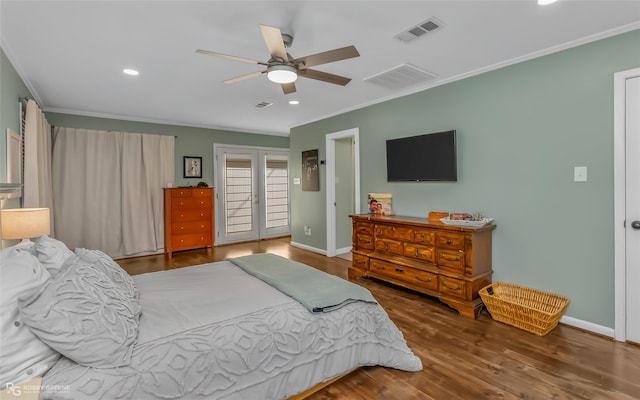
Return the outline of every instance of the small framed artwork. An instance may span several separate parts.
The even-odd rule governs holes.
[[[318,151],[316,148],[315,150],[302,151],[302,191],[319,191],[319,182],[318,159]]]
[[[184,156],[184,178],[202,178],[202,157]]]
[[[7,128],[6,135],[7,142],[6,147],[6,182],[10,184],[14,188],[13,192],[5,196],[5,198],[14,198],[21,197],[22,171],[22,140],[20,135],[10,128]]]

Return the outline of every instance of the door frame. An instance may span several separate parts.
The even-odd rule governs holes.
[[[620,341],[626,341],[626,318],[627,314],[626,303],[626,229],[625,225],[626,211],[626,182],[625,178],[626,166],[625,152],[626,120],[625,106],[626,100],[626,80],[631,78],[640,77],[640,67],[629,70],[614,73],[614,221],[614,302],[615,306],[614,317],[614,339]]]
[[[360,214],[360,161],[359,138],[359,128],[357,127],[341,131],[326,134],[325,144],[326,154],[326,208],[327,242],[326,257],[332,257],[336,256],[336,214],[335,203],[336,199],[335,190],[336,179],[335,172],[335,144],[336,140],[353,137],[354,171],[354,213]]]

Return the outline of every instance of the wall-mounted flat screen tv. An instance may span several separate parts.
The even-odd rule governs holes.
[[[387,174],[387,181],[457,181],[456,130],[447,131],[394,139],[386,140]]]

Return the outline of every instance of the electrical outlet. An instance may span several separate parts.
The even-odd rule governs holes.
[[[304,234],[308,236],[311,236],[311,227],[309,226],[304,226]]]

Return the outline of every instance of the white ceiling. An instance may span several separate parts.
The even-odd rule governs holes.
[[[548,6],[539,6],[535,0],[469,1],[64,1],[21,1],[2,0],[0,4],[0,23],[2,48],[40,105],[48,111],[140,121],[280,135],[289,135],[289,128],[513,63],[640,27],[640,1],[587,1],[563,0]],[[233,84],[223,84],[223,80],[261,69],[253,65],[194,53],[197,48],[263,61],[269,58],[258,24],[274,26],[295,37],[289,52],[294,58],[355,44],[361,57],[314,67],[318,70],[353,78],[346,87],[300,78],[296,83],[297,93],[284,95],[279,86],[262,76]],[[436,75],[435,79],[409,87],[390,89],[363,80],[407,62]],[[396,34],[433,16],[445,24],[443,28],[407,43],[394,39]],[[123,75],[124,67],[140,70],[138,78]],[[261,101],[273,102],[272,107],[256,108]],[[287,104],[292,98],[301,101],[296,107]]]

